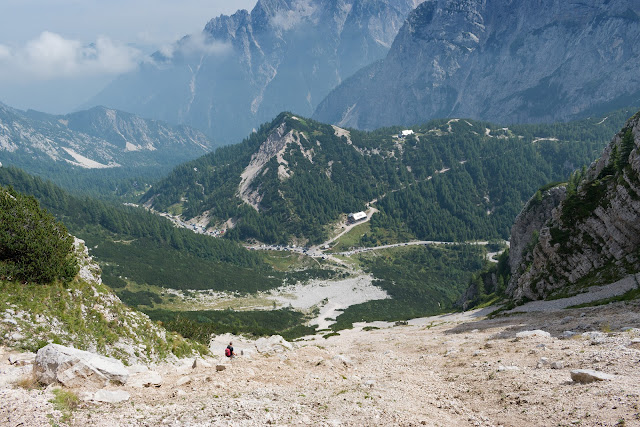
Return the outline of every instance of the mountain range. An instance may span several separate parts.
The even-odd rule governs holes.
[[[465,117],[504,123],[549,122],[563,121],[600,113],[624,106],[640,105],[640,7],[638,1],[620,0],[591,0],[583,2],[569,2],[561,0],[514,1],[456,0],[430,0],[419,5],[409,16],[385,58],[363,69],[337,87],[316,109],[312,118],[342,126],[370,129],[391,125],[406,125],[438,117]]]
[[[220,16],[208,22],[201,34],[185,37],[170,48],[155,53],[136,70],[117,79],[89,102],[87,106],[104,105],[172,123],[188,124],[220,140],[229,143],[238,141],[262,123],[272,119],[282,111],[293,111],[309,117],[318,104],[335,86],[362,67],[384,57],[408,14],[420,2],[416,0],[259,0],[251,12],[242,9],[231,16]]]
[[[13,165],[31,172],[55,178],[56,174],[93,170],[116,170],[120,176],[140,174],[151,169],[156,173],[170,170],[173,166],[211,151],[214,147],[213,142],[201,132],[184,126],[172,126],[158,121],[143,119],[130,113],[99,107],[66,115],[51,115],[30,110],[25,112],[0,104],[0,160],[5,165]]]

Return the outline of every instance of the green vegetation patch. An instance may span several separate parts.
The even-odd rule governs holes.
[[[16,319],[24,336],[17,347],[34,352],[50,342],[66,345],[85,350],[96,349],[101,353],[126,358],[126,354],[113,345],[121,339],[130,340],[134,343],[144,344],[147,357],[153,359],[162,359],[171,352],[179,357],[192,354],[194,350],[205,355],[208,351],[206,347],[186,341],[176,334],[159,334],[160,329],[150,330],[149,325],[132,328],[128,321],[132,315],[141,316],[122,304],[109,301],[108,316],[105,315],[109,291],[104,285],[90,284],[78,279],[65,283],[59,281],[46,284],[0,280],[0,309],[10,308],[16,312],[28,313]],[[3,338],[5,334],[0,333],[0,344],[10,344]],[[8,323],[0,326],[0,332],[11,327]],[[60,326],[52,328],[51,324]]]
[[[316,328],[302,325],[307,319],[303,313],[286,308],[276,310],[235,311],[231,310],[185,311],[181,312],[162,310],[145,310],[152,320],[161,321],[164,327],[186,337],[208,345],[212,335],[231,333],[236,335],[243,334],[250,334],[256,336],[280,335],[289,340],[315,333]]]
[[[109,268],[105,269],[105,282],[120,285],[118,278],[123,277],[140,284],[144,283],[154,286],[185,290],[190,289],[200,290],[209,289],[224,291],[253,292],[275,288],[283,282],[264,269],[241,267],[195,256],[187,251],[179,251],[168,245],[158,244],[149,239],[141,239],[129,244],[118,243],[104,240],[96,245],[91,252],[98,260],[109,263]]]
[[[355,247],[362,246],[361,240],[363,236],[370,232],[370,224],[367,222],[362,224],[357,225],[338,239],[331,249],[332,252],[339,252],[346,251]]]
[[[352,327],[353,322],[370,321],[401,321],[455,310],[454,304],[466,288],[473,272],[480,270],[484,265],[483,248],[473,245],[403,247],[360,256],[364,269],[379,280],[374,283],[386,291],[392,299],[370,301],[349,307],[337,317],[336,322],[332,327],[334,331]]]
[[[105,269],[105,282],[117,288],[124,288],[126,279],[157,286],[180,289],[210,289],[246,292],[268,289],[278,286],[284,278],[274,278],[272,268],[256,253],[245,249],[235,242],[197,234],[189,230],[177,228],[168,220],[139,208],[129,207],[95,199],[72,196],[53,184],[31,176],[17,168],[0,168],[0,183],[9,184],[19,190],[37,197],[43,205],[65,224],[74,235],[85,240],[92,253]],[[52,268],[56,263],[49,263],[46,268]]]
[[[79,269],[76,258],[73,253],[73,237],[69,235],[64,225],[56,221],[52,215],[40,208],[38,201],[34,197],[22,195],[11,188],[0,187],[0,278],[34,282],[45,283],[57,280],[69,281],[76,275]]]

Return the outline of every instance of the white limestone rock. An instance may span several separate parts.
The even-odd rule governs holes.
[[[212,366],[211,364],[207,362],[200,358],[195,358],[193,362],[192,367],[193,369],[202,368],[211,368]]]
[[[578,369],[576,370],[572,370],[570,374],[573,381],[585,384],[597,381],[601,381],[610,380],[615,376],[598,371],[585,369]]]
[[[273,336],[260,338],[255,343],[255,347],[257,352],[262,354],[279,353],[292,350],[293,348],[292,344],[283,339],[283,337],[278,335]]]
[[[110,403],[113,404],[122,402],[130,400],[130,395],[128,392],[121,390],[114,390],[114,391],[102,389],[97,391],[94,395],[92,400],[96,402]]]
[[[163,378],[158,372],[154,371],[147,371],[145,372],[141,372],[131,375],[127,381],[127,385],[133,387],[137,388],[152,387],[160,387],[163,383]]]
[[[341,363],[345,366],[349,367],[350,366],[354,363],[352,361],[349,357],[342,355],[337,355],[333,357],[333,360]]]
[[[551,338],[551,334],[545,331],[541,330],[531,330],[529,331],[524,331],[516,333],[516,338],[529,338],[536,337],[547,338]]]
[[[192,382],[192,378],[190,377],[182,377],[177,381],[175,385],[178,387],[189,384]]]
[[[518,371],[521,369],[517,366],[507,366],[499,365],[498,370],[499,372],[508,371]]]
[[[33,353],[24,353],[20,354],[14,354],[10,355],[8,359],[10,364],[20,366],[30,365],[34,363],[36,355]]]
[[[35,359],[34,371],[38,381],[47,384],[60,383],[68,387],[102,387],[110,381],[125,384],[130,376],[121,361],[77,349],[56,344],[50,344],[38,350]]]

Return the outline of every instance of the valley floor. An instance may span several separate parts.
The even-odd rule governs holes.
[[[224,363],[222,356],[209,368],[191,368],[191,359],[182,366],[163,365],[153,368],[163,376],[163,385],[158,388],[111,387],[131,392],[130,401],[114,405],[83,403],[72,415],[69,425],[123,426],[296,425],[384,425],[473,426],[640,425],[640,301],[598,307],[518,314],[492,319],[485,319],[480,311],[422,319],[405,326],[378,325],[381,329],[363,330],[362,325],[327,339],[317,338],[296,343],[293,350],[269,354],[250,353],[252,342],[235,339],[236,351],[245,350],[245,355],[236,358],[222,371],[216,371],[215,363]],[[0,425],[39,425],[44,420],[56,421],[61,415],[50,405],[51,389],[25,391],[11,384],[21,368],[6,365],[7,353],[2,358],[0,381]],[[610,380],[585,384],[573,383],[569,372],[574,369],[594,369],[614,376]],[[537,329],[549,332],[551,337],[538,336],[517,338],[515,333]],[[221,337],[211,345],[215,353],[221,354],[227,337]],[[577,333],[570,338],[564,331]]]

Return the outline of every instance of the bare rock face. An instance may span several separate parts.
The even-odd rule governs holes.
[[[100,388],[110,381],[126,384],[129,374],[121,361],[92,353],[56,344],[50,344],[37,351],[34,369],[36,377],[41,383],[48,384],[59,383],[68,387],[93,387]]]
[[[512,230],[512,238],[516,243],[514,257],[511,261],[512,276],[506,292],[513,298],[519,300],[523,298],[536,299],[543,298],[561,289],[569,292],[573,288],[611,283],[629,274],[637,272],[640,267],[639,249],[640,245],[640,143],[640,114],[636,114],[614,138],[599,160],[590,167],[575,191],[568,195],[558,206],[539,215],[540,220],[550,215],[549,219],[539,229],[538,239],[523,256],[522,248],[535,227],[528,227],[527,207],[518,218]]]
[[[535,237],[544,224],[551,218],[553,209],[555,209],[566,196],[566,186],[557,186],[542,192],[536,193],[527,203],[522,211],[516,218],[511,230],[509,254],[509,261],[512,277],[518,277],[520,274],[519,268],[523,263],[523,255],[531,255],[525,254],[525,250],[534,243]]]
[[[443,117],[467,117],[498,122],[547,122],[564,120],[640,103],[640,82],[636,77],[640,62],[640,4],[627,0],[591,0],[583,2],[568,2],[564,0],[515,1],[459,0],[427,0],[410,14],[385,58],[361,70],[332,91],[316,109],[313,119],[342,126],[370,129],[391,125],[409,125]]]

